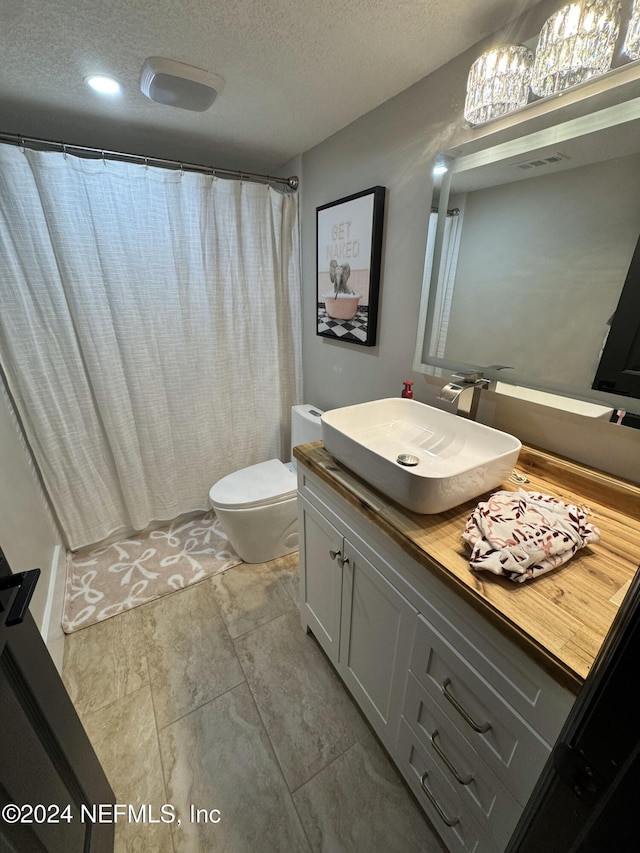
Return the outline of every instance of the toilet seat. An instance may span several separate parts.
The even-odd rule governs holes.
[[[224,509],[246,509],[268,505],[295,498],[297,487],[296,474],[278,459],[273,459],[236,471],[222,478],[211,488],[209,495],[212,506]]]

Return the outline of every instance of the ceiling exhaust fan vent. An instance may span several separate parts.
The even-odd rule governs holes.
[[[150,99],[159,103],[183,109],[202,112],[209,108],[224,86],[223,78],[198,68],[176,61],[159,57],[149,57],[144,62],[141,73],[140,88],[143,94]]]
[[[553,165],[559,162],[570,159],[567,156],[560,153],[554,153],[548,155],[530,160],[512,164],[514,167],[525,170],[539,168],[543,166]]]

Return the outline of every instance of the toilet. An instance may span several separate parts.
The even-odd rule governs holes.
[[[209,493],[210,503],[231,544],[241,559],[248,564],[266,562],[298,550],[297,491],[296,463],[291,453],[291,461],[285,464],[278,459],[273,459],[241,469],[224,477],[214,484]],[[311,405],[292,406],[291,421],[291,447],[321,439],[321,410]]]

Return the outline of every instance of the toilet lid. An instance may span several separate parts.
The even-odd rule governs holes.
[[[209,494],[212,506],[228,509],[235,509],[255,507],[286,500],[295,497],[297,486],[296,475],[278,459],[272,459],[265,462],[244,468],[226,476],[213,485]]]

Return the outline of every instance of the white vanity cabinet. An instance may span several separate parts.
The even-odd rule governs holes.
[[[417,612],[364,554],[369,548],[353,531],[337,522],[335,526],[309,501],[299,498],[301,556],[306,569],[302,586],[303,621],[312,631],[386,747],[391,750],[395,743]]]
[[[439,579],[436,565],[432,571],[416,561],[339,493],[304,467],[299,465],[299,493],[301,614],[304,627],[311,630],[366,716],[449,849],[461,853],[502,853],[575,698],[506,636]]]

